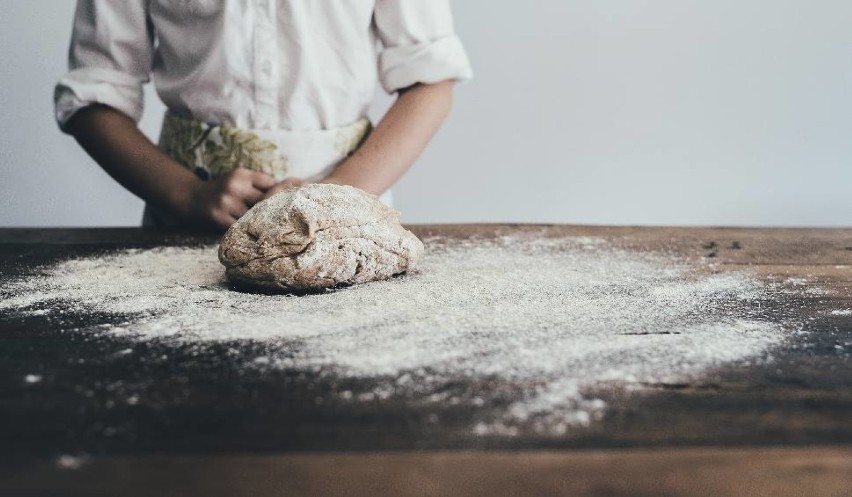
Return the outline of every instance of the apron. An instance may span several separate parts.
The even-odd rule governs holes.
[[[211,125],[198,120],[181,117],[168,112],[165,116],[158,145],[161,150],[203,180],[216,179],[239,166],[268,174],[279,181],[289,177],[296,177],[311,181],[317,181],[327,176],[362,144],[372,129],[370,121],[364,118],[343,127],[312,131],[296,131],[272,129],[242,129],[227,125]],[[181,222],[147,204],[143,216],[143,226],[181,226]],[[379,198],[390,207],[393,200],[389,190]]]

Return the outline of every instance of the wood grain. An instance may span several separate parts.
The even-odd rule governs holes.
[[[823,447],[802,449],[765,448],[757,449],[692,448],[648,450],[500,452],[454,452],[276,455],[118,457],[88,462],[78,469],[62,469],[47,465],[12,475],[0,476],[0,483],[11,495],[28,496],[177,496],[232,497],[313,496],[340,497],[503,496],[680,496],[684,497],[713,496],[779,497],[822,496],[847,497],[852,494],[852,449]]]
[[[507,236],[555,237],[570,236],[598,237],[624,250],[668,253],[712,273],[745,271],[774,285],[785,297],[764,311],[801,327],[801,333],[773,353],[773,362],[722,368],[690,383],[652,385],[640,396],[614,390],[594,393],[610,405],[602,421],[559,437],[530,436],[485,440],[464,435],[468,413],[447,408],[438,427],[425,422],[431,413],[400,404],[355,411],[331,403],[320,412],[312,401],[326,386],[290,376],[239,376],[220,365],[235,352],[224,347],[203,352],[150,345],[138,352],[139,370],[130,370],[110,358],[127,346],[121,340],[56,333],[49,320],[0,319],[0,495],[141,495],[614,495],[852,496],[852,315],[836,311],[852,309],[852,229],[667,228],[476,224],[410,226],[426,242]],[[216,243],[216,236],[145,229],[0,229],[0,281],[64,257],[96,254],[119,248]],[[160,409],[104,410],[103,405],[117,394],[108,388],[117,381],[150,385]],[[48,390],[26,391],[14,380],[39,365],[57,379]],[[97,454],[78,470],[58,470],[54,458],[62,454]],[[77,316],[83,325],[110,321],[114,316]],[[90,383],[92,395],[85,397],[73,387]],[[103,426],[124,427],[113,436],[103,436]],[[170,354],[169,362],[157,362],[164,353]],[[68,359],[85,358],[85,367]],[[205,382],[188,382],[202,374]]]

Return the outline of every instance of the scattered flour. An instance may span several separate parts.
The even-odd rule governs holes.
[[[256,358],[245,366],[331,371],[344,377],[375,378],[379,385],[369,392],[338,392],[339,397],[354,402],[379,400],[403,393],[427,402],[486,403],[478,394],[449,398],[442,386],[455,379],[496,379],[500,383],[516,386],[519,392],[501,415],[476,420],[474,434],[514,435],[521,427],[557,434],[600,417],[606,405],[588,392],[610,385],[640,388],[647,383],[686,381],[727,362],[759,358],[785,337],[782,327],[742,310],[756,307],[767,289],[745,273],[713,275],[669,256],[620,250],[599,239],[573,237],[552,239],[515,235],[494,240],[453,241],[436,238],[425,240],[427,249],[418,272],[388,280],[316,295],[289,296],[240,293],[227,288],[215,247],[127,250],[104,256],[70,260],[44,269],[39,275],[11,283],[0,309],[37,313],[45,307],[134,315],[111,331],[136,337],[195,342],[248,340],[278,343],[282,352]]]
[[[28,384],[33,384],[41,382],[43,378],[41,375],[33,374],[29,374],[24,377],[24,382]]]
[[[56,465],[59,469],[68,470],[77,470],[83,467],[89,460],[87,456],[76,456],[65,454],[56,459]]]

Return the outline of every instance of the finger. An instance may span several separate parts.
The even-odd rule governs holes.
[[[235,181],[250,179],[252,175],[253,171],[243,167],[239,166],[229,171],[229,172],[222,176],[222,179],[227,183]]]
[[[224,212],[238,219],[247,212],[248,206],[239,197],[227,196],[222,199],[221,205]]]
[[[260,189],[255,187],[250,177],[242,176],[230,176],[222,187],[225,194],[237,197],[243,200],[249,205],[253,205],[264,197],[265,189]]]
[[[213,223],[216,227],[222,231],[226,231],[232,225],[236,222],[236,218],[222,211],[217,211],[212,214],[212,219]]]
[[[269,198],[282,191],[288,188],[288,186],[284,184],[280,183],[266,191],[263,197],[264,200]]]
[[[260,201],[266,198],[267,193],[262,190],[252,187],[245,189],[241,196],[242,199],[245,204],[250,207],[254,205]]]
[[[272,188],[267,191],[263,199],[269,198],[282,191],[290,188],[302,186],[305,182],[303,180],[296,178],[289,178],[280,182]]]
[[[265,173],[255,171],[242,167],[237,167],[222,177],[221,180],[226,188],[234,185],[247,183],[257,188],[265,191],[273,186],[277,183],[273,177]]]
[[[265,173],[254,171],[250,171],[251,175],[251,182],[254,187],[265,191],[275,186],[277,183],[273,177]]]

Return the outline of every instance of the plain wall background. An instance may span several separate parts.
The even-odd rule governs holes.
[[[848,0],[624,0],[615,2],[551,0],[526,1],[455,1],[456,26],[474,64],[475,80],[458,88],[454,113],[425,155],[395,189],[396,206],[407,222],[497,221],[667,225],[852,225],[852,5]],[[52,88],[65,68],[74,2],[70,0],[0,0],[0,226],[136,225],[140,220],[142,203],[111,180],[52,121]],[[142,127],[151,137],[157,135],[163,108],[151,90]],[[376,115],[390,99],[378,95]]]

